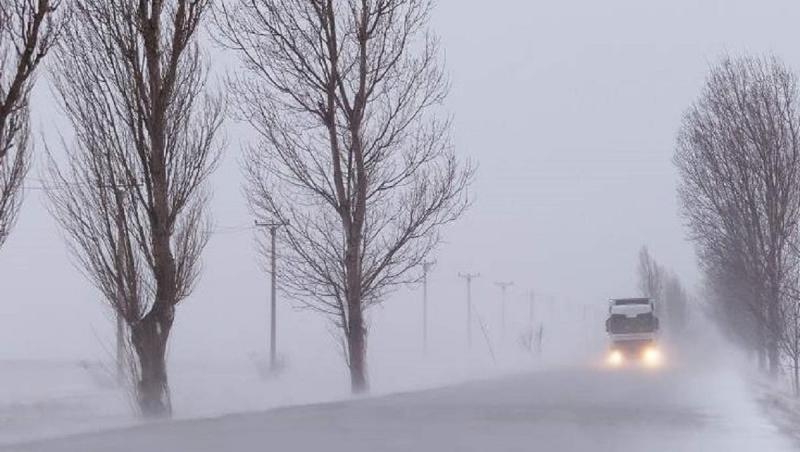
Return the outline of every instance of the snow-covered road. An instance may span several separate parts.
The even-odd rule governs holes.
[[[77,436],[12,447],[4,450],[62,452],[165,452],[324,451],[329,452],[396,451],[593,451],[764,451],[777,452],[795,450],[795,446],[764,418],[745,383],[735,372],[720,370],[702,372],[670,371],[655,373],[633,371],[617,372],[588,369],[560,369],[413,393],[335,403],[294,407],[258,413],[232,415],[214,419],[151,424],[123,430]]]

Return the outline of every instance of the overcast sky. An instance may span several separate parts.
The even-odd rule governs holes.
[[[439,0],[431,26],[440,35],[453,88],[446,107],[454,116],[454,136],[458,152],[478,163],[478,175],[472,190],[475,205],[459,223],[447,228],[431,281],[433,340],[445,343],[462,340],[463,282],[456,277],[458,271],[481,272],[473,294],[479,311],[491,318],[497,302],[496,280],[514,280],[508,301],[519,310],[526,292],[533,289],[561,304],[602,306],[608,297],[636,295],[634,275],[637,250],[645,243],[659,262],[676,271],[691,288],[698,281],[692,248],[686,241],[675,195],[676,173],[671,163],[675,135],[683,111],[699,92],[709,66],[725,52],[773,53],[800,70],[800,3],[793,1],[672,0],[668,1],[518,1]],[[46,211],[39,182],[32,178],[21,218],[0,254],[0,358],[97,358],[111,340],[109,319],[97,293],[72,265],[57,227]],[[249,214],[240,191],[239,148],[252,137],[242,128],[230,127],[225,161],[212,180],[214,198],[210,209],[219,228],[206,249],[202,279],[194,295],[178,308],[171,357],[242,357],[261,348],[266,336],[268,279],[257,267]],[[420,290],[402,287],[372,318],[371,354],[418,346]],[[281,346],[288,353],[331,357],[329,324],[309,313],[297,312],[285,304],[282,308]],[[57,112],[44,72],[35,90],[34,117],[38,164],[42,162],[43,139],[57,147],[56,127],[69,129]],[[38,167],[30,175],[39,178]]]

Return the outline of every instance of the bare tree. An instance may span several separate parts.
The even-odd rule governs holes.
[[[680,280],[673,272],[666,269],[655,260],[646,246],[642,246],[639,251],[637,269],[638,286],[641,294],[655,300],[659,316],[664,316],[666,328],[673,332],[677,332],[686,325],[687,317],[688,301],[689,297]]]
[[[704,277],[703,288],[706,313],[711,320],[715,321],[721,332],[731,341],[757,355],[759,366],[763,371],[767,368],[766,345],[766,322],[763,313],[763,303],[758,293],[760,285],[750,279],[742,263],[732,259],[722,259],[722,255],[698,250],[701,267]]]
[[[3,0],[0,4],[0,247],[4,242],[16,220],[23,196],[22,184],[30,165],[29,99],[37,68],[56,40],[60,31],[62,16],[56,13],[61,0]]]
[[[784,320],[784,327],[780,342],[781,350],[788,359],[788,366],[790,370],[793,390],[796,397],[800,397],[800,291],[797,290],[797,284],[795,284],[793,289],[782,299],[782,317]],[[798,274],[794,273],[791,277],[797,282]]]
[[[450,121],[441,119],[436,108],[446,96],[448,84],[440,66],[437,40],[427,29],[431,6],[430,0],[232,0],[220,2],[216,12],[218,40],[239,53],[246,71],[232,83],[240,114],[260,135],[260,143],[249,149],[244,161],[249,201],[260,218],[289,222],[282,239],[289,263],[283,266],[283,287],[306,306],[330,316],[342,332],[353,392],[367,390],[365,309],[380,302],[396,284],[419,279],[418,269],[439,241],[439,227],[458,218],[467,206],[466,191],[473,169],[459,163],[449,139]]]
[[[199,259],[208,237],[204,211],[206,197],[203,185],[220,155],[215,139],[222,117],[222,102],[217,98],[205,94],[206,72],[196,33],[210,2],[203,0],[75,0],[75,15],[56,48],[53,68],[55,83],[75,132],[75,145],[67,148],[67,163],[62,170],[51,164],[55,189],[51,191],[52,211],[65,229],[78,263],[129,327],[130,341],[136,355],[137,393],[140,410],[145,416],[165,416],[171,412],[165,356],[176,305],[190,294],[199,271]]]
[[[702,94],[686,113],[678,139],[675,161],[681,176],[680,194],[685,214],[703,266],[730,275],[736,275],[748,284],[752,298],[751,313],[760,324],[771,372],[775,375],[779,367],[779,343],[784,326],[780,308],[789,276],[796,268],[792,246],[800,212],[800,124],[797,107],[798,94],[796,76],[775,58],[726,58],[712,69]]]
[[[689,295],[680,280],[675,274],[670,272],[670,274],[664,276],[662,301],[663,305],[663,311],[665,315],[667,328],[674,333],[679,333],[685,328],[688,321],[688,317]]]
[[[649,297],[657,301],[661,301],[663,289],[664,272],[661,267],[650,254],[646,246],[642,246],[639,252],[638,265],[637,270],[639,291],[645,296]]]

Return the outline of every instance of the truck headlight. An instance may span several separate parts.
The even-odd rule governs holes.
[[[659,349],[651,346],[645,349],[642,354],[642,360],[645,365],[649,367],[657,367],[662,364],[663,358],[661,353]]]
[[[616,349],[612,349],[609,353],[606,360],[608,365],[613,367],[617,367],[621,366],[624,362],[624,356],[622,352]]]

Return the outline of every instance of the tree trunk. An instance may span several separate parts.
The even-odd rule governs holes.
[[[166,347],[174,316],[174,307],[157,304],[143,319],[132,328],[132,337],[134,346],[140,366],[140,379],[137,386],[138,401],[141,412],[145,417],[156,418],[169,417],[172,412],[166,368]]]
[[[351,379],[351,389],[354,394],[364,393],[368,391],[368,386],[366,366],[366,332],[364,326],[363,317],[360,311],[356,316],[353,311],[351,313],[348,337],[348,347],[349,367]]]
[[[358,175],[353,220],[348,222],[347,233],[347,250],[345,261],[347,275],[348,318],[347,331],[349,365],[351,377],[351,389],[354,394],[364,393],[368,391],[366,367],[366,328],[364,322],[364,304],[362,288],[362,259],[361,250],[363,238],[363,227],[366,214],[366,187],[367,183],[360,150],[361,146],[359,133],[353,131],[353,145]]]
[[[348,349],[348,361],[351,378],[351,389],[354,394],[368,392],[366,368],[366,330],[363,315],[363,303],[361,289],[360,263],[357,242],[353,242],[357,245],[349,247],[346,258],[348,291],[347,298],[348,321],[345,331]]]
[[[779,371],[779,364],[780,356],[779,352],[778,347],[774,340],[770,340],[767,351],[768,358],[769,364],[769,376],[773,378],[777,378]]]
[[[779,370],[779,364],[780,356],[777,344],[775,340],[771,339],[769,340],[767,352],[769,364],[769,373],[770,377],[775,378],[778,376]]]
[[[767,330],[767,350],[769,361],[769,375],[774,378],[778,376],[780,364],[779,339],[782,333],[782,321],[778,306],[781,295],[774,284],[768,304],[768,320],[769,326]]]
[[[758,369],[762,372],[766,372],[767,368],[766,350],[765,329],[763,323],[759,321],[760,322],[756,322],[757,338],[756,352],[758,363]]]
[[[139,401],[142,413],[146,417],[171,417],[171,405],[165,359],[167,343],[174,317],[175,307],[178,301],[177,288],[177,268],[171,246],[172,229],[168,222],[169,214],[167,175],[162,152],[154,154],[152,166],[153,193],[154,205],[151,217],[152,239],[155,285],[155,302],[151,310],[139,323],[141,378],[139,385]],[[154,128],[153,137],[153,145],[155,149],[164,149],[162,129]]]

